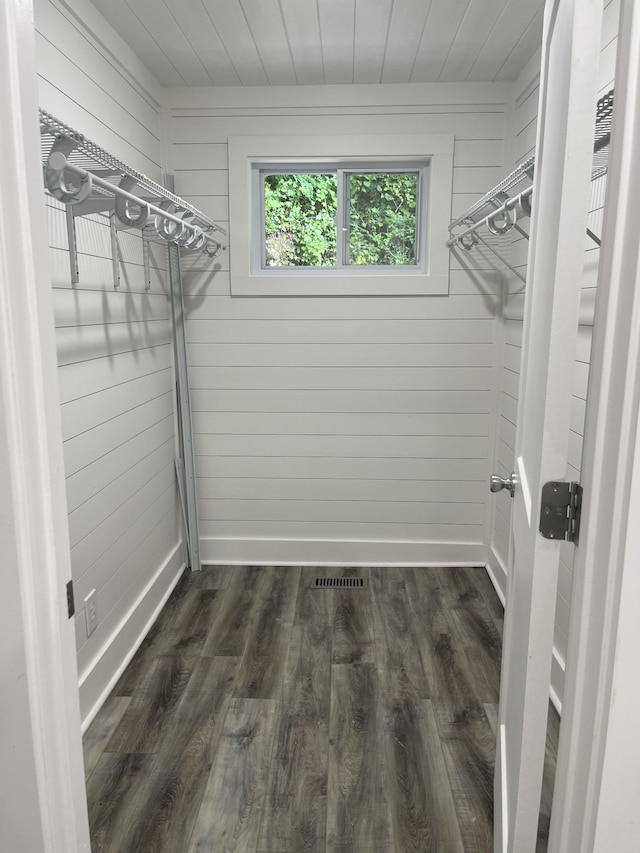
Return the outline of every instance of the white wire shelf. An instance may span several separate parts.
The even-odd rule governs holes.
[[[112,249],[113,282],[116,289],[120,282],[117,235],[119,230],[137,228],[142,234],[146,290],[150,287],[149,241],[176,245],[182,249],[200,251],[210,258],[216,258],[225,247],[226,231],[197,208],[137,170],[133,169],[74,129],[46,111],[40,109],[41,146],[45,187],[51,196],[66,205],[66,210],[72,284],[79,283],[75,221],[76,217],[105,213],[109,219]]]
[[[477,201],[460,217],[449,225],[450,237],[446,246],[469,252],[475,249],[486,249],[524,282],[523,274],[511,265],[505,256],[505,251],[500,251],[500,238],[514,230],[528,240],[529,236],[521,221],[530,215],[534,186],[535,158],[534,155],[521,164],[502,181]],[[613,88],[597,102],[591,181],[606,175],[608,166],[608,156],[613,112],[614,94]],[[601,245],[598,236],[588,229],[587,234],[596,244]]]

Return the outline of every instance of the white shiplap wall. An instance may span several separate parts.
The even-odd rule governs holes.
[[[80,284],[71,286],[64,206],[47,197],[50,238],[50,258],[58,348],[59,376],[72,567],[76,605],[76,631],[82,717],[86,723],[143,635],[183,567],[174,476],[175,439],[173,405],[172,356],[164,250],[152,248],[152,284],[149,293],[144,290],[141,237],[133,231],[119,233],[121,286],[117,291],[113,288],[108,220],[99,215],[77,220]],[[155,81],[87,0],[35,0],[40,105],[124,161],[156,180],[161,179],[160,106],[161,91]],[[85,624],[84,597],[95,588],[99,625],[88,639]]]
[[[497,469],[502,476],[513,470],[522,332],[523,285],[513,276],[509,279],[503,331],[502,370],[502,392],[499,411]],[[589,238],[585,238],[585,252],[580,323],[575,366],[568,462],[566,479],[580,481],[580,475],[596,285],[600,250]],[[565,542],[561,547],[561,555],[557,598],[552,673],[552,695],[559,707],[562,702],[569,622],[572,578],[575,547]],[[519,82],[515,121],[515,163],[520,162],[534,153],[538,97],[538,87],[533,65],[523,71]],[[599,73],[600,97],[613,88],[620,2],[616,0],[609,0],[604,9],[602,41]],[[491,539],[490,563],[494,576],[504,583],[508,555],[511,503],[504,494],[497,496],[495,519]],[[596,234],[601,235],[606,176],[593,182],[589,226]],[[515,266],[526,272],[528,242],[520,238],[512,241],[511,258]]]
[[[514,469],[514,460],[522,333],[522,313],[525,285],[515,275],[505,272],[505,305],[500,320],[499,339],[501,344],[496,461],[496,473],[507,478]],[[514,167],[531,157],[535,152],[539,83],[540,52],[526,66],[514,87],[513,129],[511,166]],[[495,495],[495,512],[491,537],[491,570],[504,598],[509,547],[512,501],[505,491]],[[516,234],[500,249],[507,254],[512,265],[526,276],[529,240]],[[524,218],[520,223],[525,231],[529,231],[529,220]]]
[[[227,254],[213,270],[198,262],[185,265],[186,304],[203,558],[210,561],[485,563],[489,530],[486,482],[494,439],[495,384],[494,327],[496,276],[487,269],[464,272],[454,257],[448,297],[231,298]],[[388,133],[455,133],[453,215],[460,213],[503,173],[505,110],[510,88],[498,85],[311,87],[167,90],[169,157],[178,192],[221,221],[228,217],[227,137],[237,135],[379,134]]]

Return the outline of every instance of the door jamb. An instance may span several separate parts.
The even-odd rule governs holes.
[[[38,125],[33,0],[8,0],[0,14],[0,99],[3,129],[0,138],[0,155],[3,171],[3,191],[0,200],[0,328],[0,387],[3,442],[2,461],[7,468],[2,497],[2,544],[13,557],[4,568],[11,573],[15,618],[0,627],[10,665],[20,667],[20,696],[14,683],[6,696],[14,726],[2,737],[11,761],[3,764],[3,790],[10,792],[1,809],[8,809],[13,838],[28,840],[34,853],[76,852],[90,849],[82,750],[74,624],[67,611],[66,585],[71,573],[54,325]],[[37,785],[26,788],[26,802],[11,785],[11,767],[22,777],[22,758]]]

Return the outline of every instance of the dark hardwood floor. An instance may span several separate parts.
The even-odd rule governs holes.
[[[492,790],[503,610],[483,569],[328,569],[289,567],[211,567],[183,575],[162,613],[85,736],[85,763],[93,851],[116,853],[228,853],[489,853],[492,849]],[[545,851],[555,750],[550,740],[538,853]],[[314,589],[316,576],[363,576],[364,589]]]

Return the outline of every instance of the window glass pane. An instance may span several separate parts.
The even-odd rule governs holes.
[[[305,173],[264,175],[264,255],[263,262],[265,267],[311,267],[336,266],[337,250],[336,230],[337,192],[337,174]]]
[[[418,264],[417,249],[418,172],[394,173],[362,173],[349,173],[349,214],[345,263],[353,265],[414,265]]]

